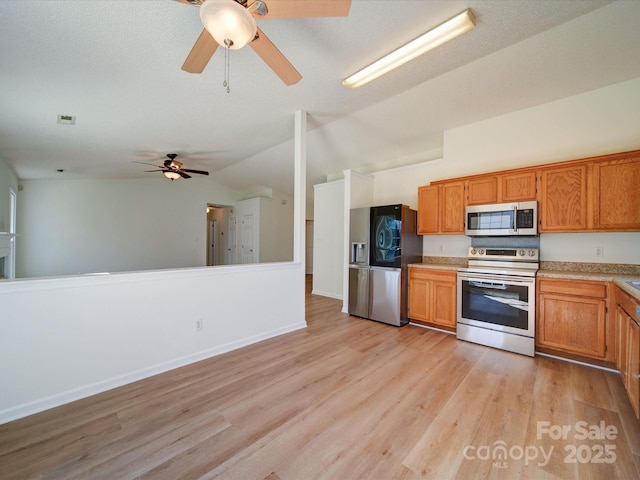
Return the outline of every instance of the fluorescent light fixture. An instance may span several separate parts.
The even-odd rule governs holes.
[[[390,53],[342,81],[343,86],[351,88],[357,88],[400,66],[466,32],[475,28],[475,18],[469,8],[451,19],[432,29],[415,39]]]

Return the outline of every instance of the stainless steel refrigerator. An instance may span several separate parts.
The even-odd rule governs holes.
[[[353,209],[350,212],[349,295],[348,312],[353,315],[397,326],[401,326],[408,323],[407,308],[407,264],[421,261],[422,253],[422,239],[417,234],[417,212],[403,204]]]

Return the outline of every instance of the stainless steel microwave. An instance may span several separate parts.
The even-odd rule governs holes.
[[[465,235],[470,236],[526,236],[537,235],[537,202],[533,201],[523,202],[469,206],[465,207]]]

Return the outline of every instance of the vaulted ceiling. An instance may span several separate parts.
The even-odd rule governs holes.
[[[265,187],[291,191],[293,116],[296,110],[308,111],[308,180],[311,185],[347,168],[369,171],[441,157],[444,130],[640,76],[640,2],[633,0],[438,1],[428,0],[353,0],[348,17],[258,20],[258,25],[303,76],[299,83],[287,87],[250,48],[230,51],[230,93],[223,87],[224,53],[219,48],[202,74],[188,74],[180,68],[202,29],[197,8],[172,0],[135,1],[127,0],[3,0],[0,4],[0,155],[21,179],[66,178],[138,178],[151,175],[137,161],[152,161],[172,152],[182,155],[187,168],[204,169],[237,190],[250,191]],[[364,87],[352,90],[341,86],[342,78],[469,7],[476,17],[477,28]],[[57,124],[58,114],[77,116],[75,126]]]

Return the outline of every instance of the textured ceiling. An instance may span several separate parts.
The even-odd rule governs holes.
[[[249,47],[230,52],[231,94],[223,88],[224,56],[220,48],[201,75],[185,74],[180,68],[202,28],[197,9],[171,0],[140,1],[120,0],[62,1],[4,0],[0,1],[0,156],[13,168],[20,179],[59,178],[61,168],[66,178],[135,178],[151,175],[133,161],[151,161],[173,151],[184,155],[186,168],[205,169],[235,189],[250,191],[266,187],[291,191],[293,113],[302,109],[309,113],[308,174],[310,185],[346,168],[369,170],[441,157],[443,130],[640,76],[640,2],[635,0],[525,1],[491,1],[353,0],[349,17],[257,21],[260,27],[304,77],[297,85],[286,87]],[[476,15],[476,29],[358,90],[342,88],[341,78],[469,7]],[[77,115],[76,126],[57,125],[57,114]]]

